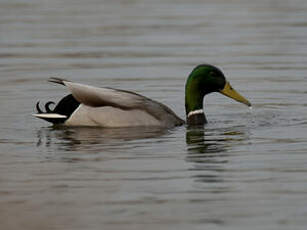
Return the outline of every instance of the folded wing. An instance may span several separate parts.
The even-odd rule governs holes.
[[[83,84],[77,83],[72,82],[57,78],[52,78],[48,81],[52,82],[65,85],[70,91],[75,99],[79,102],[86,105],[95,107],[104,106],[113,106],[118,107],[124,109],[131,109],[140,107],[144,102],[147,98],[137,94],[131,92],[109,88],[100,88]]]

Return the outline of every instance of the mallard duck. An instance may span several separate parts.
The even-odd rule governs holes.
[[[40,108],[38,101],[36,105],[37,113],[33,115],[54,124],[60,124],[70,126],[89,126],[112,127],[158,126],[168,128],[183,125],[185,121],[176,115],[170,108],[163,104],[134,92],[111,88],[100,88],[83,84],[76,83],[59,78],[50,78],[48,81],[66,86],[71,93],[60,100],[52,111],[49,106],[56,103],[50,101],[45,104],[45,113]],[[203,109],[203,99],[205,95],[214,92],[218,92],[246,105],[251,106],[250,102],[234,90],[224,76],[221,70],[214,66],[207,64],[202,64],[194,68],[187,80],[185,87],[185,96],[186,123],[189,125],[204,125],[207,121]]]

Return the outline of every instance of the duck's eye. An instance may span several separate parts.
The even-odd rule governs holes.
[[[216,77],[216,73],[213,71],[212,71],[208,73],[210,74],[209,75],[213,77]]]

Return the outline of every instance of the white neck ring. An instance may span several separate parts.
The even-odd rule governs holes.
[[[189,117],[196,114],[203,114],[204,113],[203,109],[199,109],[199,110],[190,111],[187,116],[188,117]]]

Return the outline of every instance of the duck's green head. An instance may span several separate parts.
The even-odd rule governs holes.
[[[221,70],[214,66],[207,64],[202,64],[195,67],[189,76],[186,83],[185,96],[185,103],[187,119],[187,122],[190,123],[202,124],[206,122],[205,117],[203,113],[203,99],[205,95],[214,92],[219,92],[237,101],[245,104],[251,106],[250,102],[233,89],[225,77]],[[203,121],[202,121],[201,117],[203,117]]]

